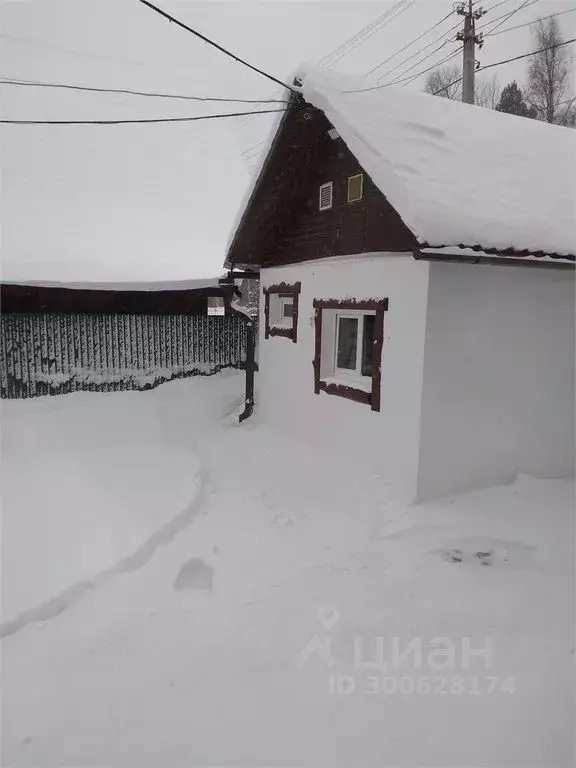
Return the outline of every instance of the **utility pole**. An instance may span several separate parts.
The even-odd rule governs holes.
[[[475,83],[475,45],[481,47],[483,43],[483,34],[476,35],[475,28],[475,22],[484,15],[485,11],[481,8],[473,11],[473,0],[468,0],[468,3],[463,3],[456,9],[458,14],[464,16],[464,29],[457,34],[457,39],[463,41],[463,78],[462,101],[474,105]]]

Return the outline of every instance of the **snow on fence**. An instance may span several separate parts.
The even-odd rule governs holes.
[[[245,358],[246,338],[244,323],[237,315],[221,316],[191,315],[6,313],[0,316],[0,394],[2,398],[22,398],[67,393],[80,390],[105,391],[150,389],[170,379],[197,375],[211,375],[226,367],[242,367]]]

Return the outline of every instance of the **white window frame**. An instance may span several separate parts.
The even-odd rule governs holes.
[[[366,384],[371,383],[373,376],[362,376],[362,362],[363,344],[364,316],[375,316],[375,311],[366,310],[362,311],[344,310],[336,312],[335,316],[334,335],[334,363],[333,367],[334,371],[334,378],[338,379],[347,378]],[[341,318],[357,319],[356,355],[356,362],[355,369],[339,368],[337,364],[340,323]]]
[[[360,202],[363,197],[363,180],[364,174],[360,173],[348,177],[347,192],[347,202],[349,203]],[[360,178],[360,192],[359,197],[351,198],[350,193],[350,182],[356,178]]]
[[[320,185],[319,190],[319,210],[323,211],[331,209],[333,206],[333,182],[331,181]],[[323,199],[323,190],[330,190],[329,203],[327,204],[323,204],[322,197]]]

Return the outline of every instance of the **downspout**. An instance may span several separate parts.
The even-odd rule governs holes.
[[[234,298],[239,294],[239,290],[234,283],[234,276],[230,272],[227,277],[219,281],[221,286],[225,307],[241,319],[244,324],[246,332],[246,353],[245,376],[245,388],[244,409],[239,418],[239,424],[246,420],[252,415],[254,407],[254,384],[255,362],[255,326],[254,319],[246,312],[234,303]]]

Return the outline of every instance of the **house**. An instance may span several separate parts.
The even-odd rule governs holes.
[[[574,474],[574,410],[576,207],[576,131],[397,88],[370,87],[367,81],[311,68],[294,82],[300,92],[291,96],[291,107],[279,117],[267,152],[242,209],[228,249],[226,267],[260,269],[261,303],[259,375],[255,402],[266,421],[296,433],[328,452],[343,453],[386,478],[403,497],[429,498],[508,481],[519,472],[552,478]]]

